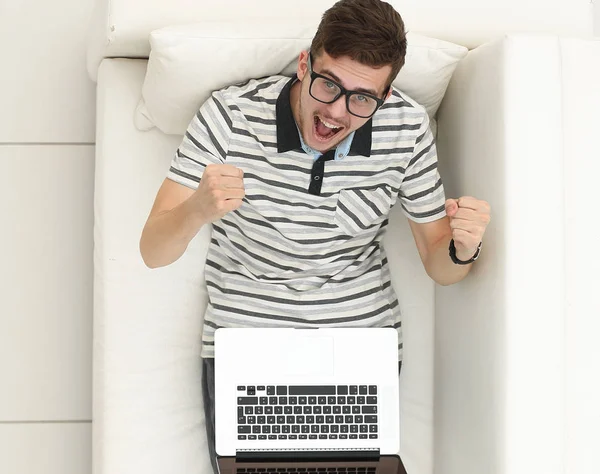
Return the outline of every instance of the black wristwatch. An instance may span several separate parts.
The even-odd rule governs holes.
[[[450,257],[455,264],[462,265],[466,265],[472,263],[479,258],[482,242],[480,242],[474,255],[469,260],[465,261],[459,260],[456,255],[456,249],[454,239],[451,239],[449,246],[449,253]]]

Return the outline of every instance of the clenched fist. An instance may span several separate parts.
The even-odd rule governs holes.
[[[447,199],[445,204],[446,212],[450,221],[450,225],[456,249],[456,255],[459,260],[467,261],[473,257],[490,221],[491,215],[490,205],[485,201],[477,200],[476,198],[467,196],[456,199]]]
[[[213,222],[221,218],[227,213],[240,207],[245,194],[243,180],[243,171],[235,166],[224,164],[211,164],[206,167],[198,187],[191,198],[192,204],[194,208],[201,216],[204,222],[208,223]]]

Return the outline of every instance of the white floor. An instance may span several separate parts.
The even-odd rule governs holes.
[[[57,3],[34,0],[1,0],[0,5],[0,165],[0,200],[3,210],[0,220],[0,381],[0,471],[4,474],[91,474],[91,392],[93,200],[95,121],[95,84],[88,78],[85,66],[85,35],[94,0],[61,0]]]

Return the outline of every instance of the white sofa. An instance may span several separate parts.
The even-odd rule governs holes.
[[[501,26],[488,35],[476,28],[471,36],[458,25],[438,36],[473,48],[456,70],[437,117],[440,170],[448,196],[474,195],[491,203],[493,213],[481,258],[465,281],[450,287],[436,287],[424,274],[405,219],[397,208],[392,216],[386,244],[404,316],[405,358],[401,380],[401,453],[409,474],[468,474],[597,473],[600,465],[592,456],[600,413],[594,402],[600,391],[587,377],[600,369],[600,356],[593,337],[600,306],[595,292],[600,280],[594,266],[600,264],[600,249],[591,243],[598,232],[594,212],[595,179],[600,169],[597,138],[600,134],[600,41],[547,34],[497,34]],[[96,156],[93,450],[95,474],[210,472],[203,431],[199,360],[201,316],[206,301],[202,264],[210,228],[202,229],[178,263],[151,271],[143,265],[138,249],[139,236],[154,197],[181,137],[135,130],[133,117],[144,77],[148,52],[147,35],[153,28],[206,18],[206,6],[182,0],[167,3],[156,0],[142,12],[132,0],[99,1],[90,32],[89,72],[98,82],[97,146]],[[324,5],[308,1],[307,17],[321,12]],[[435,35],[431,28],[441,21],[436,17],[417,31]],[[252,18],[254,12],[242,1],[238,13]],[[271,3],[273,17],[284,14],[278,3]],[[231,0],[221,6],[215,19],[235,3]],[[409,14],[418,19],[419,8],[412,6]]]

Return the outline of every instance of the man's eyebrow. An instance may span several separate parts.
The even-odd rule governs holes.
[[[333,79],[341,84],[342,82],[340,78],[328,69],[324,69],[319,73],[321,74],[328,75],[332,77]],[[351,90],[353,91],[366,93],[377,97],[378,96],[377,91],[376,91],[372,89],[360,88],[359,88]]]

